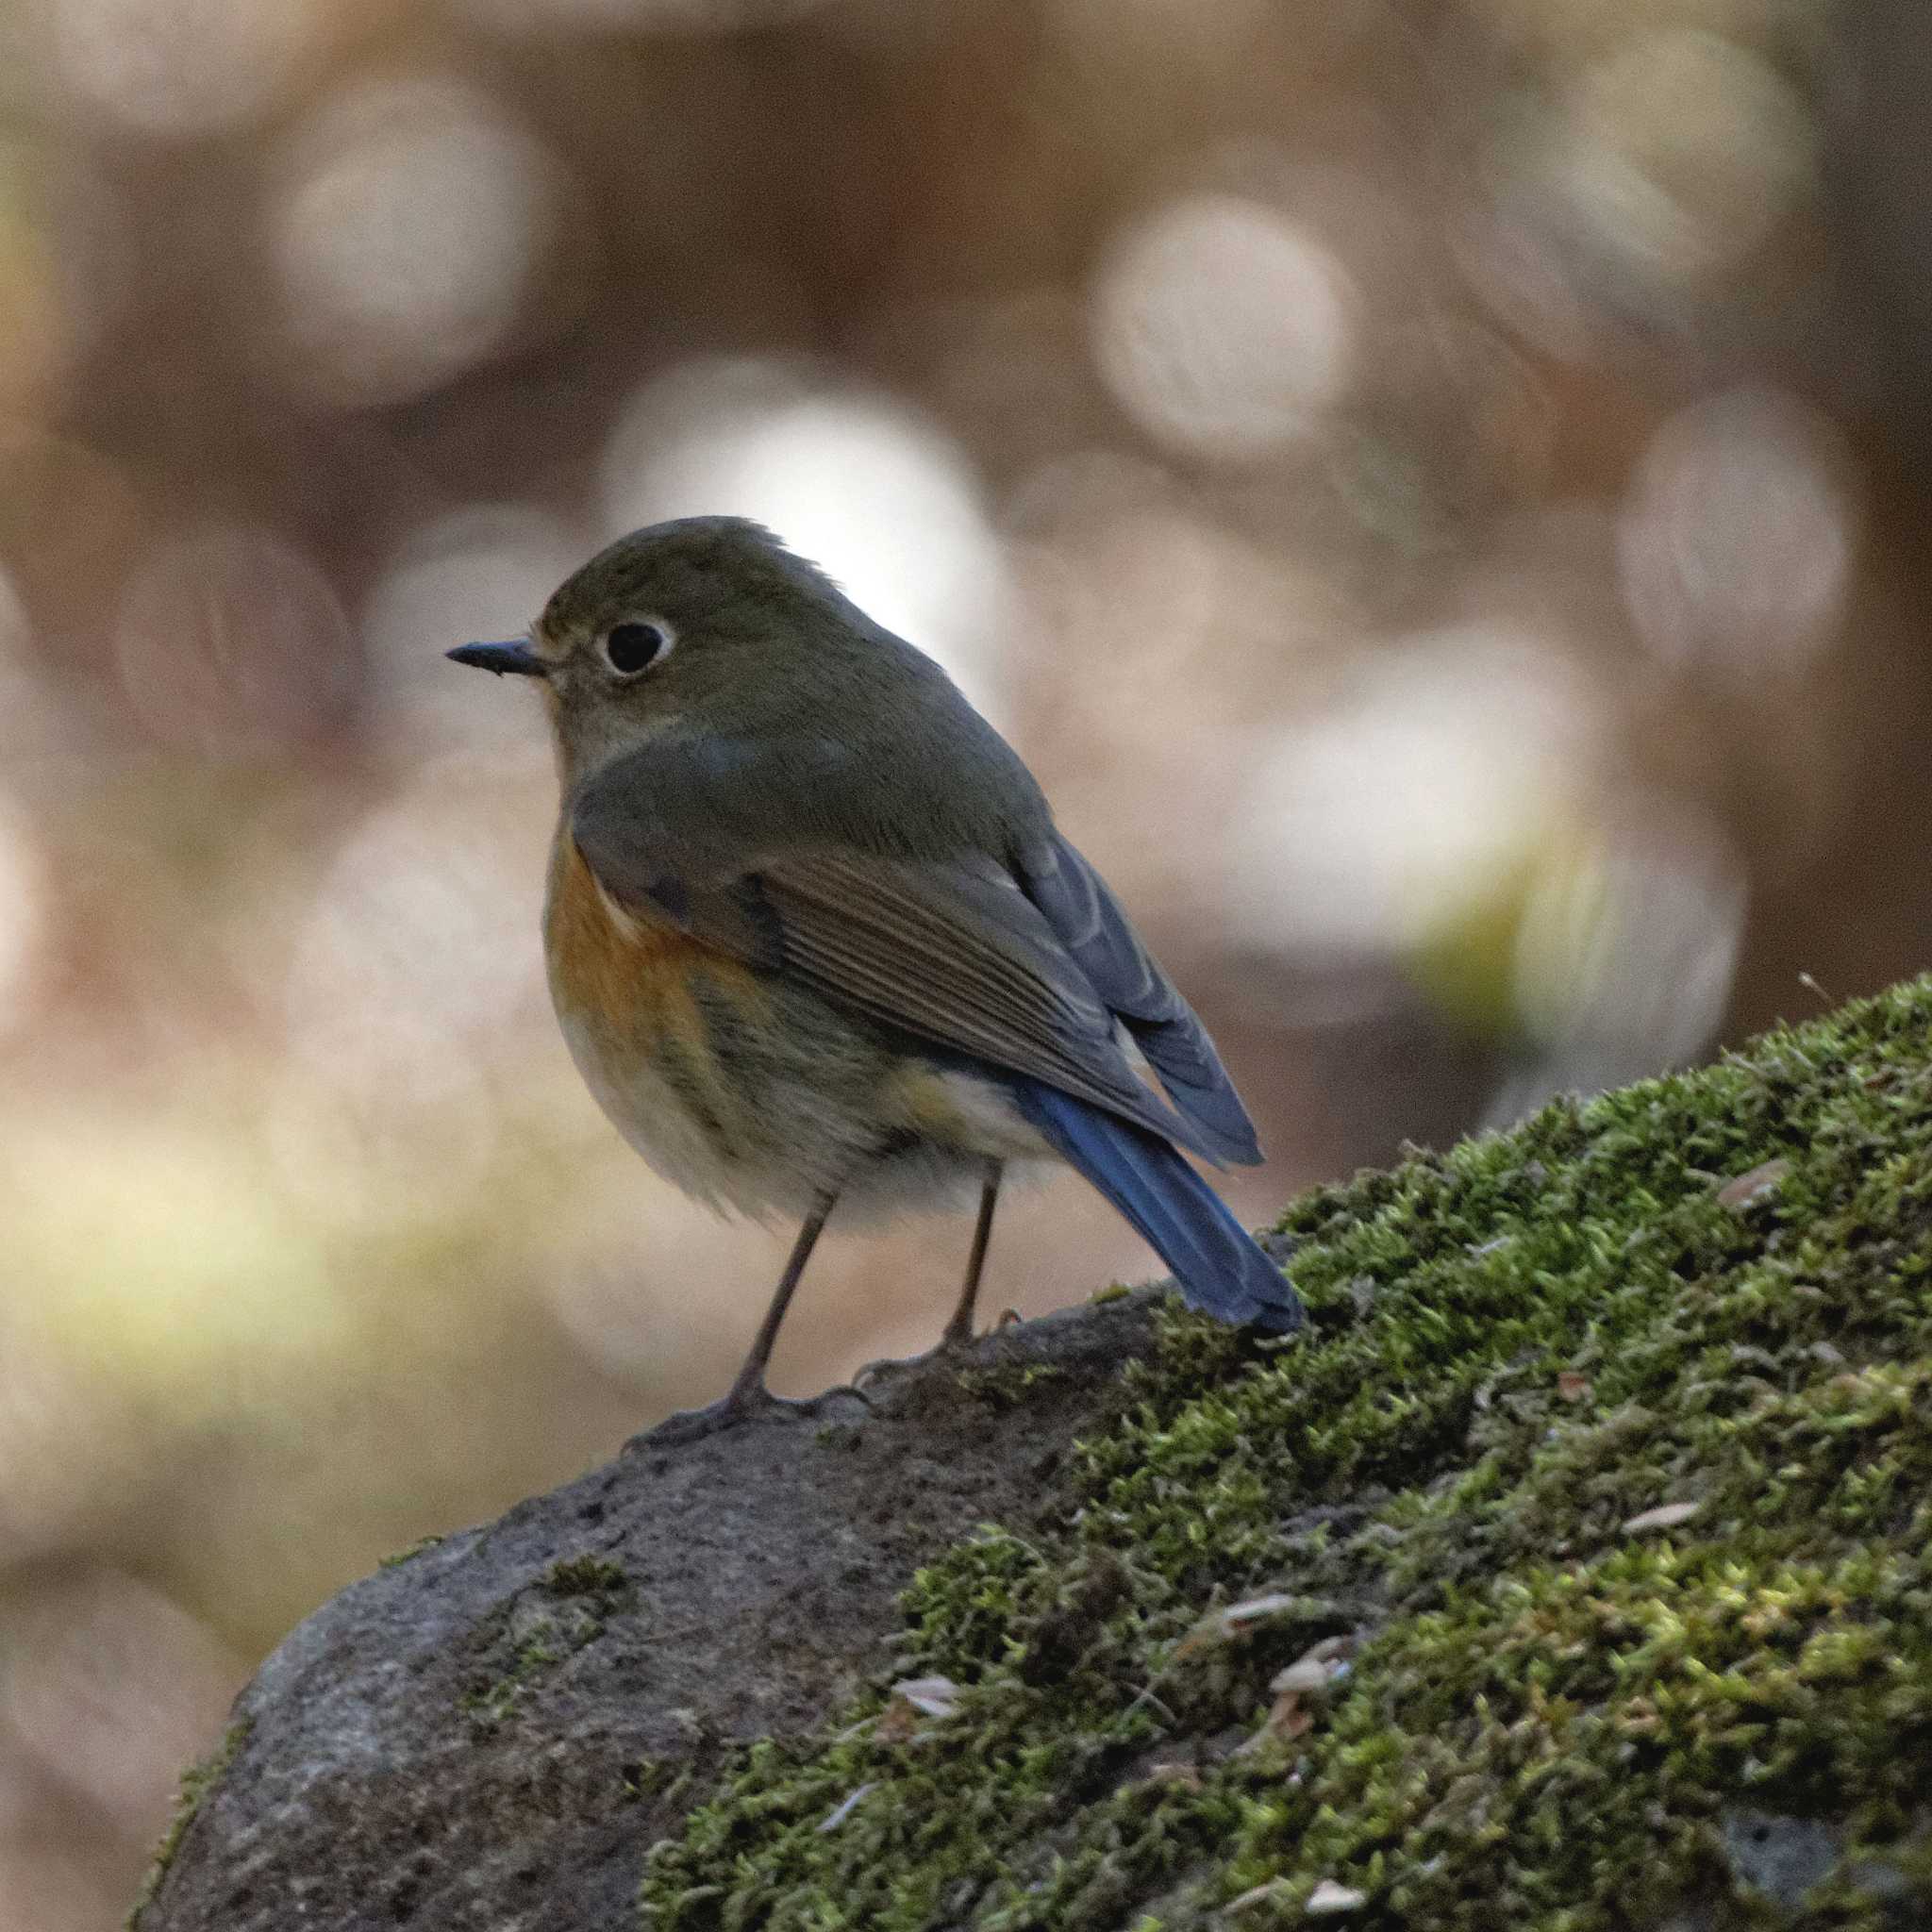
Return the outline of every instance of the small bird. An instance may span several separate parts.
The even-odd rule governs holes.
[[[828,1215],[979,1201],[965,1282],[938,1348],[968,1341],[997,1197],[1007,1168],[1059,1160],[1082,1174],[1166,1260],[1189,1303],[1225,1320],[1286,1334],[1304,1320],[1292,1287],[1176,1148],[1223,1163],[1260,1160],[1255,1131],[1203,1025],[1149,954],[1100,876],[1061,834],[1029,770],[930,658],[869,618],[821,571],[750,520],[712,515],[656,524],[613,542],[560,585],[524,641],[465,644],[446,654],[462,664],[536,679],[547,702],[562,788],[543,917],[549,988],[574,1061],[607,1115],[647,1163],[692,1196],[755,1216],[798,1216],[803,1225],[743,1366],[723,1399],[660,1424],[660,1438],[681,1440],[761,1414],[812,1407],[770,1395],[764,1374],[783,1316]]]

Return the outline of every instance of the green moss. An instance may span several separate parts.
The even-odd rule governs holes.
[[[543,1577],[543,1588],[554,1596],[592,1598],[606,1612],[629,1594],[630,1583],[621,1565],[605,1558],[584,1556],[555,1562]]]
[[[378,1567],[385,1570],[401,1566],[419,1555],[439,1545],[446,1540],[443,1534],[426,1534],[406,1549],[380,1558]]]
[[[662,1795],[678,1788],[688,1774],[688,1767],[676,1762],[646,1757],[635,1761],[623,1772],[623,1788],[627,1800],[641,1803]]]
[[[1068,1370],[1057,1364],[1035,1362],[960,1371],[957,1378],[960,1390],[997,1412],[1022,1405],[1041,1387],[1067,1378]]]
[[[1176,1311],[1135,1378],[1132,1412],[1074,1457],[1062,1507],[1045,1527],[986,1530],[920,1574],[907,1594],[895,1674],[943,1674],[964,1688],[952,1717],[874,1736],[885,1677],[811,1749],[762,1748],[649,1857],[641,1906],[653,1928],[1098,1927],[1292,1924],[1322,1880],[1364,1893],[1349,1927],[1586,1932],[1662,1922],[1690,1901],[1711,1927],[1916,1924],[1932,1905],[1932,983],[1921,980],[1691,1074],[1646,1083],[1304,1198],[1283,1218],[1312,1326],[1301,1342],[1271,1349]],[[1341,1634],[1353,1648],[1327,1698],[1269,1727],[1270,1679],[1313,1642]],[[1823,1844],[1800,1894],[1764,1889],[1741,1851],[1762,1816]],[[1263,1591],[1288,1600],[1250,1624],[1211,1613]],[[1774,1159],[1787,1163],[1748,1194],[1723,1185]]]
[[[534,1591],[513,1603],[489,1631],[460,1701],[462,1709],[482,1727],[491,1728],[508,1718],[537,1681],[602,1635],[608,1616],[630,1596],[632,1588],[623,1567],[606,1558],[584,1556],[557,1560],[544,1574]]]
[[[226,1772],[247,1740],[252,1725],[244,1719],[232,1723],[212,1753],[182,1774],[178,1788],[177,1807],[166,1834],[158,1846],[141,1892],[125,1922],[131,1931],[156,1895],[207,1793]]]

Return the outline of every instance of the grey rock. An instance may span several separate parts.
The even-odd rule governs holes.
[[[1840,1833],[1821,1820],[1787,1816],[1735,1807],[1723,1814],[1721,1836],[1735,1880],[1741,1886],[1789,1912],[1803,1906],[1808,1894],[1829,1874],[1840,1855]]]
[[[761,1423],[673,1448],[637,1439],[610,1465],[358,1582],[309,1617],[272,1656],[238,1702],[231,1751],[174,1844],[135,1932],[564,1932],[630,1925],[644,1851],[675,1826],[735,1743],[807,1735],[878,1669],[899,1593],[919,1566],[984,1520],[1020,1523],[1053,1505],[1053,1473],[1071,1442],[1123,1405],[1120,1366],[1147,1345],[1154,1294],[1146,1291],[1001,1330],[958,1361],[893,1373],[832,1423]]]

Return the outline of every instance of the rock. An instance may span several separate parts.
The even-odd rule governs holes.
[[[281,1643],[239,1702],[230,1744],[136,1921],[142,1932],[286,1932],[298,1924],[341,1932],[624,1925],[633,1909],[645,1847],[673,1827],[733,1745],[808,1735],[879,1661],[898,1595],[920,1565],[985,1520],[1020,1521],[1051,1496],[1051,1469],[1072,1440],[1121,1403],[1120,1364],[1147,1343],[1153,1297],[1145,1292],[1002,1330],[975,1346],[966,1370],[930,1365],[884,1379],[851,1422],[759,1424],[664,1451],[639,1438],[612,1463],[502,1518],[402,1558],[327,1603]]]
[[[1831,1871],[1840,1857],[1841,1834],[1820,1820],[1774,1815],[1742,1807],[1728,1809],[1721,1823],[1722,1840],[1736,1883],[1744,1891],[1759,1894],[1770,1904],[1787,1912],[1795,1912]]]
[[[611,1467],[352,1589],[295,1634],[262,1672],[139,1922],[140,1932],[480,1928],[480,1932],[1128,1932],[1151,1918],[1170,1932],[1333,1916],[1398,1932],[1636,1925],[1727,1932],[1788,1924],[1932,1924],[1932,980],[1918,980],[1691,1072],[1548,1108],[1514,1128],[1296,1200],[1279,1230],[1311,1318],[1303,1337],[1274,1345],[1133,1297],[1002,1332],[965,1368],[920,1368],[886,1385],[874,1416],[823,1427],[751,1427],[671,1452],[635,1444]],[[1740,1215],[1710,1179],[1779,1162],[1784,1178]],[[1270,1688],[1302,1659],[1342,1661],[1318,1695]]]

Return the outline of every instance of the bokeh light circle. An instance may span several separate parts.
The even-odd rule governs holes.
[[[588,555],[591,545],[566,520],[531,506],[480,503],[444,513],[411,531],[384,567],[361,616],[360,627],[370,666],[372,721],[379,737],[401,747],[503,745],[534,741],[540,728],[533,705],[509,702],[512,692],[492,689],[445,660],[444,652],[458,643],[514,638],[532,621],[557,585]]]
[[[28,813],[4,791],[0,791],[0,1037],[4,1037],[26,1016],[37,978],[47,950],[53,906],[53,874],[50,860]]]
[[[216,1726],[243,1676],[243,1663],[181,1606],[131,1576],[98,1569],[37,1595],[9,1630],[8,1656],[0,1685],[0,1722],[33,1754],[117,1819],[151,1829],[155,1795]]]
[[[1592,777],[1599,761],[1600,701],[1591,685],[1540,641],[1473,624],[1386,648],[1359,663],[1348,688],[1332,703],[1290,724],[1260,760],[1231,831],[1229,893],[1236,921],[1250,941],[1283,953],[1397,953],[1420,944],[1526,865]]]
[[[332,103],[291,144],[269,218],[286,346],[308,381],[340,400],[359,403],[394,400],[444,382],[496,352],[537,298],[539,275],[553,254],[561,213],[564,179],[551,155],[489,95],[449,77],[369,82]]]
[[[1626,790],[1601,804],[1587,830],[1551,854],[1530,883],[1516,937],[1513,992],[1517,1017],[1534,1037],[1557,1052],[1587,1042],[1600,1058],[1591,1084],[1604,1085],[1680,1062],[1702,1051],[1719,1029],[1729,1000],[1747,900],[1743,863],[1728,839],[1709,818],[1678,801]]]
[[[1639,634],[1662,660],[1679,666],[1698,662],[1740,672],[1796,669],[1832,640],[1842,614],[1855,557],[1857,515],[1848,492],[1849,462],[1837,430],[1808,407],[1779,391],[1746,387],[1703,399],[1664,423],[1639,465],[1618,528],[1619,566],[1624,598]]]
[[[273,106],[319,42],[325,13],[317,0],[55,0],[50,22],[56,70],[75,92],[126,125],[145,132],[178,137],[204,135],[252,122]]]
[[[669,517],[723,512],[753,516],[825,569],[868,613],[939,659],[982,710],[999,708],[998,659],[1006,617],[1006,585],[999,547],[981,513],[975,482],[960,451],[938,425],[884,392],[820,381],[784,363],[725,358],[689,363],[645,383],[629,400],[605,453],[603,496],[610,535]]]
[[[1702,29],[1674,27],[1635,36],[1586,74],[1547,154],[1547,178],[1594,242],[1633,275],[1669,284],[1690,284],[1734,270],[1762,242],[1812,182],[1816,136],[1807,104],[1769,59],[1740,42]]]
[[[508,785],[501,762],[445,758],[425,766],[408,791],[365,815],[339,850],[298,932],[284,997],[289,1041],[310,1077],[353,1091],[379,1092],[397,1076],[429,1087],[464,1077],[455,1063],[491,1049],[507,1032],[508,1018],[541,983],[536,924],[550,802]]]
[[[163,540],[151,551],[123,595],[115,633],[116,660],[127,705],[154,736],[178,747],[219,756],[246,756],[324,737],[341,720],[353,675],[346,618],[333,589],[308,557],[267,528],[215,525]]]
[[[1156,440],[1194,456],[1238,459],[1262,457],[1311,432],[1345,391],[1355,364],[1355,300],[1340,258],[1310,227],[1258,201],[1219,193],[1186,196],[1166,204],[1119,236],[1102,267],[1091,301],[1093,343],[1101,373],[1123,408]]]

